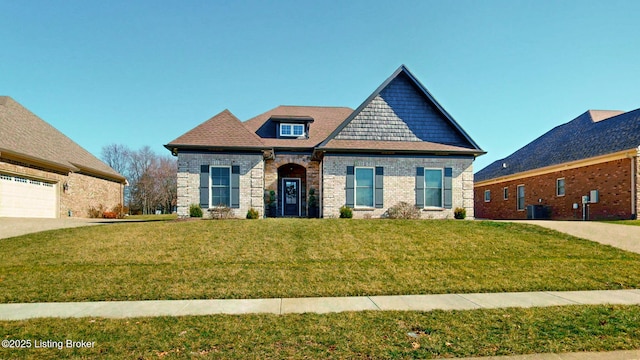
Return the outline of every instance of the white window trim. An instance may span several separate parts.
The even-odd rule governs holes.
[[[375,188],[376,190],[375,183],[375,167],[369,167],[361,166],[359,167],[354,167],[354,191],[353,195],[354,205],[354,209],[375,209]],[[357,182],[357,169],[371,169],[373,177],[372,178],[372,206],[357,205],[357,191],[358,187]]]
[[[508,191],[509,193],[508,189],[509,189],[508,187],[504,187],[503,190],[503,200],[508,200]]]
[[[300,137],[305,136],[305,126],[304,124],[286,123],[281,123],[279,128],[280,128],[279,132],[281,137]],[[291,132],[290,134],[284,134],[283,131],[283,127],[286,126],[290,126]],[[297,127],[302,128],[302,134],[298,135],[293,134],[295,133],[294,128]]]
[[[520,199],[519,190],[517,190],[521,187],[526,190],[524,183],[519,185],[517,185],[516,190],[516,207],[517,211],[525,211],[526,209],[526,204],[524,200],[523,203],[523,207],[521,210],[519,207],[519,197]],[[526,193],[523,194],[523,199],[526,199]]]
[[[559,197],[564,197],[566,193],[566,182],[564,177],[562,178],[560,178],[556,179],[556,196]],[[564,193],[563,194],[559,194],[559,184],[560,180],[562,180],[564,184],[563,189]]]
[[[489,202],[491,201],[490,197],[491,199],[491,190],[485,190],[484,193],[484,202]]]
[[[444,168],[429,168],[425,167],[424,170],[424,188],[423,192],[424,202],[424,209],[433,210],[440,210],[444,209]],[[427,178],[426,174],[428,170],[436,170],[440,171],[441,175],[441,206],[435,206],[427,205],[427,195],[426,197],[427,186],[426,182]]]
[[[212,173],[212,169],[215,168],[228,168],[229,170],[229,205],[228,203],[226,207],[231,207],[231,181],[232,171],[231,166],[219,165],[210,165],[209,170],[209,177],[208,175],[209,182],[209,208],[218,208],[221,206],[214,205],[212,204],[213,194]]]

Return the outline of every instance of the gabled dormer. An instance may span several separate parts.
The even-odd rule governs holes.
[[[268,119],[275,124],[275,138],[284,139],[308,139],[309,135],[310,125],[314,120],[311,116],[307,116],[274,115]]]

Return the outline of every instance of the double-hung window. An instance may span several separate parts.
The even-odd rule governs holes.
[[[211,196],[210,205],[211,207],[222,206],[230,207],[230,182],[230,167],[219,167],[213,166],[210,168],[211,180]]]
[[[563,178],[559,178],[556,182],[556,196],[564,196],[565,194],[565,179]]]
[[[366,207],[370,208],[374,207],[374,168],[362,167],[355,167],[355,207]]]
[[[424,203],[425,207],[442,207],[443,201],[443,174],[442,169],[424,169],[425,189],[425,201]]]
[[[525,186],[523,185],[518,185],[517,188],[517,210],[524,210],[525,208]]]

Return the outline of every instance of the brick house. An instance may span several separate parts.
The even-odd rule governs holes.
[[[271,190],[276,193],[276,216],[305,217],[311,211],[307,204],[311,188],[315,192],[321,217],[337,217],[343,205],[354,208],[354,217],[382,217],[390,206],[402,201],[416,205],[424,218],[452,218],[455,207],[466,208],[468,217],[473,218],[473,175],[472,164],[475,157],[484,153],[405,66],[401,66],[355,110],[346,107],[280,106],[243,122],[226,109],[164,146],[178,157],[178,216],[188,216],[190,204],[199,204],[204,209],[214,209],[220,205],[232,208],[236,217],[243,217],[251,207],[264,216]]]
[[[475,174],[475,213],[477,218],[502,219],[522,219],[536,217],[559,219],[636,219],[640,206],[640,186],[638,179],[640,168],[640,109],[625,113],[618,111],[588,111],[569,122],[551,130],[507,157],[491,164]]]
[[[9,97],[0,95],[0,217],[27,217],[50,218],[73,216],[80,217],[87,216],[88,207],[103,205],[109,209],[123,203],[123,195],[126,179],[121,175],[50,125]]]

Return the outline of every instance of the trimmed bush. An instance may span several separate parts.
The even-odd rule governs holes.
[[[340,209],[340,218],[352,218],[353,216],[353,210],[345,205],[343,205]]]
[[[200,205],[196,204],[191,204],[190,207],[190,217],[200,217],[200,219],[203,215],[202,209],[201,209]]]
[[[420,219],[420,210],[414,206],[406,202],[400,202],[393,206],[388,209],[388,217],[391,219]]]
[[[466,217],[466,209],[458,207],[454,211],[454,215],[455,219],[465,219]]]
[[[253,208],[250,208],[247,213],[246,218],[247,219],[257,219],[259,218],[259,214],[258,211]]]

